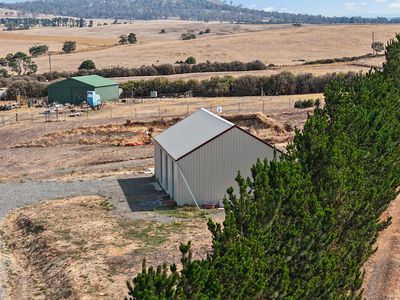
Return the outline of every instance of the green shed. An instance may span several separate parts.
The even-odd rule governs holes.
[[[63,104],[68,103],[78,105],[86,101],[88,91],[94,91],[100,96],[102,101],[113,101],[119,99],[119,84],[116,82],[97,75],[90,75],[88,76],[84,76],[74,77],[51,84],[48,87],[48,98],[49,102],[55,102]]]

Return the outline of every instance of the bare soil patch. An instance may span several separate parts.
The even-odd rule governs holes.
[[[77,198],[45,202],[15,210],[5,220],[2,229],[5,242],[15,258],[14,262],[24,271],[20,273],[13,273],[14,267],[10,268],[6,290],[12,299],[28,298],[36,299],[122,299],[126,294],[125,282],[135,276],[141,269],[142,260],[145,256],[149,265],[156,265],[165,262],[179,262],[180,256],[178,248],[180,242],[193,241],[195,257],[203,258],[210,249],[211,237],[206,225],[209,212],[199,213],[195,211],[181,212],[173,212],[166,222],[126,220],[115,216],[109,203],[100,197],[79,197]],[[21,284],[25,286],[24,290],[20,289]]]
[[[106,125],[84,127],[80,127],[67,130],[60,132],[53,132],[45,135],[39,138],[28,141],[28,142],[16,144],[12,146],[13,148],[36,147],[45,147],[69,144],[94,145],[119,146],[136,146],[148,144],[151,142],[149,137],[146,133],[148,128],[144,127],[135,127],[122,124],[112,124]]]

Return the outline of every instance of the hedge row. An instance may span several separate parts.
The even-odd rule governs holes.
[[[173,64],[166,64],[147,66],[143,66],[138,68],[116,67],[92,70],[83,70],[71,73],[69,72],[49,72],[41,75],[47,80],[52,81],[61,78],[68,78],[73,76],[92,75],[99,75],[107,78],[120,77],[145,76],[170,75],[177,74],[195,73],[214,72],[243,71],[263,70],[267,68],[265,64],[258,60],[245,63],[240,61],[224,62],[209,62],[194,64],[189,64],[185,63],[172,65]]]
[[[236,78],[231,76],[217,77],[199,81],[197,80],[169,80],[165,78],[158,78],[151,80],[128,81],[120,85],[123,90],[123,97],[148,97],[151,91],[158,91],[159,96],[175,96],[191,90],[195,97],[219,97],[242,96],[257,96],[263,93],[270,96],[317,93],[323,92],[325,87],[335,78],[343,78],[346,82],[350,82],[357,74],[351,72],[343,74],[338,74],[334,73],[320,76],[315,76],[311,74],[306,74],[294,75],[288,72],[284,72],[279,74],[270,76],[244,76]]]

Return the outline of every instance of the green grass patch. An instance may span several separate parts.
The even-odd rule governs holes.
[[[121,221],[119,224],[122,232],[123,237],[127,239],[141,241],[143,244],[143,248],[150,248],[157,247],[164,243],[167,239],[168,235],[172,233],[179,232],[184,224],[177,222],[164,223],[147,221]]]
[[[183,208],[166,209],[156,210],[157,213],[161,215],[180,219],[204,218],[208,218],[210,215],[209,216],[209,211],[205,210],[198,210],[197,208],[191,207],[181,207]]]

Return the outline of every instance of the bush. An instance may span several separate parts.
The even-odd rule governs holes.
[[[206,28],[204,33],[207,34],[211,33],[211,29],[210,28]]]
[[[185,60],[186,65],[187,64],[192,65],[196,64],[196,60],[193,56],[191,56],[189,57]]]
[[[295,102],[294,107],[297,108],[301,109],[306,108],[313,107],[315,105],[315,101],[313,99],[309,99],[307,100],[299,100]]]
[[[166,32],[166,30],[165,29],[161,29],[159,33],[161,34],[165,34]]]
[[[8,71],[5,69],[4,68],[0,68],[0,78],[5,78],[9,77]]]
[[[137,42],[137,38],[135,33],[131,33],[127,36],[127,40],[129,44],[136,44]]]
[[[74,52],[76,49],[76,42],[74,41],[65,41],[63,45],[62,51],[67,54],[70,53]]]
[[[196,34],[192,32],[189,31],[186,33],[181,34],[181,35],[180,39],[183,40],[187,40],[196,39]]]
[[[79,70],[92,70],[96,69],[95,63],[91,60],[86,60],[82,62],[78,69]]]
[[[49,49],[47,45],[37,45],[39,46],[34,46],[30,48],[29,47],[29,52],[31,56],[36,57],[44,54],[48,52],[48,48]]]
[[[34,80],[17,80],[12,83],[8,88],[6,92],[7,98],[10,99],[16,99],[16,91],[18,90],[20,91],[20,95],[30,97],[39,98],[47,96],[47,84],[42,83]]]
[[[0,66],[6,67],[8,64],[8,62],[6,58],[0,58]]]

